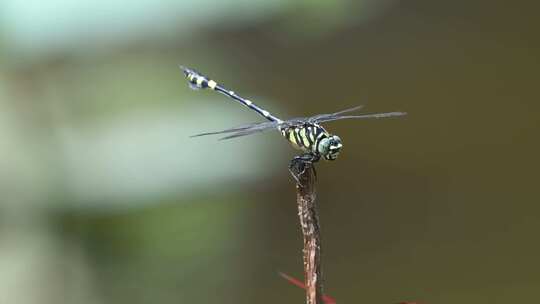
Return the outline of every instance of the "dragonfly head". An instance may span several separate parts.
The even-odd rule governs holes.
[[[327,160],[335,160],[338,156],[342,147],[342,143],[341,139],[337,136],[335,135],[331,135],[331,136],[324,138],[320,141],[318,149],[320,154]]]

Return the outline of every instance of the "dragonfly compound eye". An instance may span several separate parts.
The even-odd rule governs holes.
[[[318,147],[318,152],[327,160],[335,160],[338,156],[342,146],[341,140],[338,136],[334,135],[331,135],[331,136],[321,139],[319,144]]]
[[[329,137],[329,141],[328,152],[326,156],[325,154],[325,158],[328,160],[333,160],[337,159],[342,147],[342,143],[340,138],[335,135],[333,135]]]

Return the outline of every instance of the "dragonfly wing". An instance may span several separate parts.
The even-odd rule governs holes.
[[[280,129],[289,128],[305,124],[308,120],[310,118],[302,117],[296,117],[298,118],[294,118],[284,121],[282,121],[278,126]]]
[[[255,123],[243,125],[220,131],[208,132],[198,134],[190,136],[191,137],[197,137],[209,135],[232,133],[238,132],[255,129],[257,130],[262,129],[271,129],[277,127],[278,123],[276,122],[263,122],[261,123]]]
[[[359,115],[345,115],[329,116],[317,119],[315,122],[320,123],[338,120],[345,119],[358,119],[379,118],[383,118],[408,115],[404,112],[388,112],[386,113],[375,113]]]
[[[251,125],[246,128],[238,128],[227,130],[225,130],[229,132],[221,132],[224,133],[234,133],[219,139],[221,140],[225,140],[245,136],[253,134],[270,130],[280,130],[284,128],[288,128],[303,124],[306,122],[306,118],[294,118],[289,120],[277,122],[267,122],[256,124]]]
[[[346,113],[359,110],[363,108],[364,106],[362,105],[361,105],[343,110],[333,113],[325,114],[321,114],[308,118],[309,122],[316,123],[320,122],[321,119],[326,119],[331,117],[335,117],[340,115]]]
[[[333,113],[331,114],[334,115],[340,115],[345,113],[359,110],[363,108],[365,106],[363,105],[358,105],[360,106],[356,106],[352,108],[350,108]]]
[[[231,134],[224,137],[220,138],[220,140],[225,140],[254,134],[267,131],[270,130],[278,130],[278,123],[268,123],[268,125],[261,126],[257,126],[255,127],[242,130],[239,130]]]

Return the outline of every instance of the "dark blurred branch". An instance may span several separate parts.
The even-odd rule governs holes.
[[[301,228],[304,240],[303,257],[307,304],[323,304],[321,260],[321,243],[319,221],[316,205],[315,183],[316,179],[313,163],[304,161],[300,159],[294,159],[291,163],[291,171],[296,178],[297,182],[296,186],[297,190],[297,201]]]

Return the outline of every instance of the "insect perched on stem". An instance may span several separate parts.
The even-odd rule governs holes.
[[[204,76],[195,70],[180,66],[188,80],[191,88],[196,89],[210,89],[221,93],[254,111],[268,120],[268,122],[253,123],[215,132],[207,132],[191,136],[194,137],[221,134],[227,134],[220,139],[224,140],[249,135],[270,130],[277,130],[296,148],[304,152],[303,156],[298,156],[294,159],[299,159],[305,162],[317,162],[321,157],[327,160],[336,160],[343,146],[340,137],[330,133],[320,124],[326,122],[344,119],[384,118],[389,117],[407,115],[403,112],[374,113],[355,115],[349,115],[345,114],[353,111],[360,110],[363,106],[358,106],[337,112],[328,114],[321,114],[309,117],[294,118],[287,120],[283,120],[273,115],[269,112],[261,108],[248,99],[243,98],[231,90],[227,89],[216,82]]]

